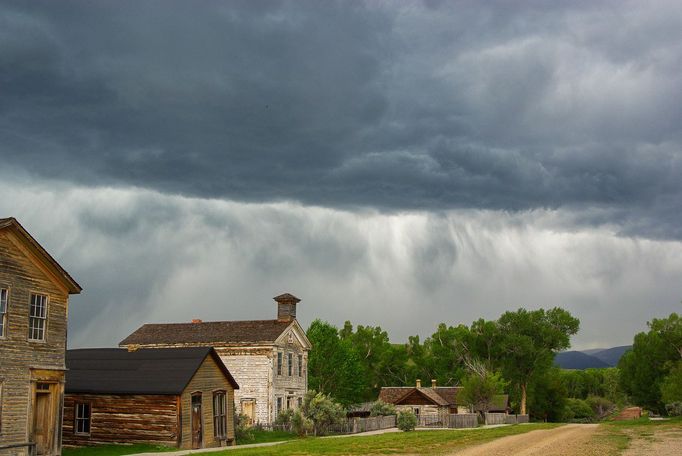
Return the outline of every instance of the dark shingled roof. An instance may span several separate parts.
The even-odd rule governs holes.
[[[291,321],[265,320],[253,320],[249,321],[224,321],[192,323],[145,324],[119,343],[120,346],[131,345],[178,344],[241,344],[272,343],[291,325]]]
[[[208,356],[212,356],[228,380],[235,389],[240,388],[212,347],[194,347],[190,348],[144,349],[130,352],[126,349],[110,348],[66,350],[66,393],[101,394],[149,394],[172,395],[181,394],[203,362]]]

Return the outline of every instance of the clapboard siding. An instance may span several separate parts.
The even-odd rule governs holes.
[[[63,440],[65,445],[90,445],[104,443],[150,443],[174,446],[178,443],[179,432],[178,417],[178,396],[164,395],[140,395],[66,394],[64,405]],[[75,416],[75,403],[86,402],[91,405],[91,430],[90,435],[79,435],[74,432]]]
[[[205,359],[188,385],[183,392],[181,399],[181,415],[182,431],[181,448],[186,449],[191,448],[192,441],[191,428],[191,397],[193,393],[201,392],[202,397],[203,431],[203,447],[207,448],[220,446],[229,443],[234,443],[234,389],[222,372],[213,358],[209,356]],[[228,442],[223,442],[215,438],[213,418],[213,394],[217,391],[225,391],[227,406],[227,436]]]
[[[22,240],[10,230],[0,230],[0,288],[9,289],[7,329],[4,337],[0,339],[0,353],[2,353],[2,368],[0,372],[0,380],[2,384],[2,394],[0,408],[0,441],[5,444],[28,442],[32,431],[30,419],[32,406],[31,369],[52,370],[57,371],[50,378],[58,383],[63,383],[64,356],[66,345],[66,333],[68,293],[40,263],[36,257],[26,248],[22,246]],[[29,303],[31,293],[48,295],[47,319],[45,341],[33,342],[28,340]],[[55,415],[59,413],[59,394],[62,386],[54,387],[54,403]],[[53,454],[60,453],[57,424],[55,421]],[[12,454],[17,454],[17,450],[12,450]]]

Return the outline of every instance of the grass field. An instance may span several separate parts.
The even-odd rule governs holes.
[[[559,426],[559,424],[528,424],[486,429],[458,430],[436,430],[392,433],[370,436],[363,436],[336,438],[318,438],[312,437],[290,442],[275,446],[218,452],[211,455],[231,456],[253,455],[272,456],[332,455],[410,454],[442,454],[461,447],[484,442],[509,435],[513,435],[539,429],[547,429]]]
[[[296,434],[284,431],[280,431],[276,430],[272,431],[255,430],[252,431],[253,439],[247,440],[243,439],[237,440],[237,444],[242,445],[258,443],[263,443],[279,441],[294,440],[299,438]]]
[[[612,455],[619,455],[631,445],[633,441],[640,439],[651,439],[655,433],[682,429],[682,417],[678,417],[668,420],[650,420],[647,418],[642,418],[638,420],[615,421],[605,422],[600,425],[600,431],[595,438],[595,444],[609,450],[603,454]]]

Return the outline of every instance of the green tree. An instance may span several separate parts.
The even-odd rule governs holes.
[[[682,361],[677,361],[674,366],[663,380],[661,387],[662,400],[664,404],[670,404],[678,402],[682,402]]]
[[[317,319],[310,324],[307,335],[312,344],[312,348],[309,354],[308,367],[308,379],[310,388],[330,395],[344,405],[361,402],[364,395],[365,384],[363,380],[366,374],[358,357],[350,342],[340,338],[337,328],[330,324]]]
[[[673,313],[668,318],[660,319],[654,319],[648,323],[649,331],[639,333],[635,336],[632,349],[625,353],[619,362],[620,376],[620,383],[624,390],[636,404],[641,405],[661,413],[665,413],[665,405],[662,399],[662,385],[666,377],[680,359],[680,331],[682,331],[682,322],[677,314]]]
[[[460,396],[464,402],[470,405],[473,409],[478,410],[485,418],[485,414],[489,411],[493,403],[495,397],[499,394],[503,393],[506,383],[499,372],[492,372],[480,363],[476,362],[470,373],[463,381]]]
[[[335,425],[340,423],[344,417],[344,412],[342,406],[334,401],[330,396],[314,390],[309,390],[306,394],[303,401],[302,408],[303,416],[311,421],[314,433],[314,435],[324,435],[329,432],[330,428]]]
[[[567,392],[563,377],[563,371],[556,367],[552,367],[547,371],[541,373],[533,377],[529,385],[529,408],[531,417],[536,420],[553,422],[557,422],[565,420],[565,412],[567,401]]]
[[[526,414],[528,384],[533,376],[549,370],[552,366],[556,352],[567,349],[570,345],[570,336],[576,334],[579,328],[579,320],[562,308],[554,308],[547,311],[543,309],[532,311],[520,309],[515,312],[506,312],[498,319],[498,325],[501,335],[499,354],[504,376],[518,386],[520,390],[520,414]]]
[[[395,369],[389,364],[394,360],[391,351],[391,346],[387,332],[383,330],[378,326],[374,327],[358,325],[355,332],[351,323],[347,320],[339,333],[341,340],[349,344],[355,352],[365,374],[362,380],[364,384],[362,390],[358,392],[358,399],[362,401],[368,401],[376,397],[388,370]]]

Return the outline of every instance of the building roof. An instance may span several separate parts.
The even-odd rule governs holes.
[[[70,393],[97,394],[146,394],[177,395],[182,393],[206,358],[210,355],[233,387],[238,390],[238,385],[213,348],[209,347],[194,347],[190,348],[144,349],[133,351],[116,348],[66,350],[66,379],[65,392]]]
[[[79,294],[83,289],[69,274],[28,232],[14,217],[0,218],[0,230],[7,229],[13,230],[24,242],[27,248],[40,259],[44,265],[52,274],[67,290],[69,294]]]
[[[393,404],[399,404],[416,391],[431,401],[434,405],[443,406],[463,406],[468,405],[458,397],[463,387],[429,387],[425,388],[407,387],[382,387],[379,394],[379,400]],[[502,394],[494,397],[489,411],[504,410],[508,409],[508,395]],[[477,405],[476,409],[482,408]]]
[[[271,344],[291,325],[292,321],[264,320],[252,320],[250,321],[227,321],[184,323],[146,324],[142,326],[126,338],[120,342],[119,346],[132,345],[149,345],[196,344],[256,344],[260,343]]]

